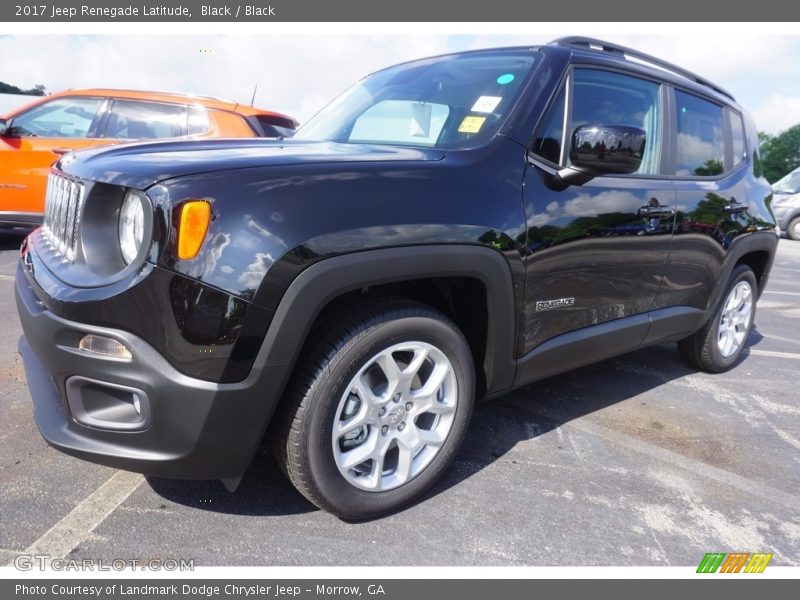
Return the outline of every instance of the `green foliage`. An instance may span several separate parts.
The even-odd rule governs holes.
[[[42,96],[46,95],[46,87],[42,84],[37,84],[31,89],[25,90],[16,86],[0,81],[0,93],[25,95],[38,96]]]
[[[800,123],[774,136],[760,132],[759,137],[762,165],[765,176],[769,182],[773,183],[800,166]]]
[[[697,176],[712,176],[722,174],[724,170],[722,162],[718,160],[714,159],[710,159],[705,162],[703,166],[697,167],[694,172]]]

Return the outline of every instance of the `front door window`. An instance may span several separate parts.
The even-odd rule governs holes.
[[[13,119],[8,133],[16,137],[70,138],[75,139],[88,138],[97,111],[102,101],[100,98],[61,98],[39,105]]]

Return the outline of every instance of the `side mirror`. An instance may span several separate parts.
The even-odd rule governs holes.
[[[640,167],[645,148],[646,132],[640,128],[630,126],[593,124],[578,126],[572,136],[570,154],[570,167],[559,170],[559,176],[567,182],[580,185],[598,176],[612,174],[628,174],[636,172]]]
[[[2,118],[0,118],[0,137],[5,136],[6,133],[8,128],[8,124],[6,120]]]

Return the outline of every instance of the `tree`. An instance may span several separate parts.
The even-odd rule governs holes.
[[[31,89],[26,90],[10,84],[0,81],[0,93],[37,96],[43,96],[47,95],[46,88],[43,84],[37,84]]]
[[[759,136],[762,166],[767,180],[773,183],[800,166],[800,123],[774,136],[761,132]]]
[[[722,162],[718,160],[714,159],[710,159],[705,162],[703,166],[697,167],[694,171],[695,174],[701,176],[712,176],[722,174],[724,170]]]

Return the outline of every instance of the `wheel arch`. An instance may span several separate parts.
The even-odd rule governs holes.
[[[726,289],[731,275],[737,264],[747,264],[755,273],[758,286],[758,296],[760,296],[767,283],[770,270],[777,250],[778,238],[773,231],[761,231],[750,234],[739,243],[732,246],[727,257],[713,293],[706,308],[707,315],[710,316]]]
[[[750,267],[754,274],[758,285],[758,295],[760,296],[765,286],[768,275],[768,268],[772,261],[772,257],[769,251],[765,249],[755,249],[748,252],[740,257],[736,264],[744,264]]]
[[[499,251],[476,245],[451,245],[412,246],[380,249],[342,255],[322,260],[305,269],[288,287],[277,308],[254,364],[258,368],[282,367],[290,374],[315,321],[326,308],[345,295],[366,288],[413,281],[455,278],[466,278],[480,282],[485,290],[486,336],[483,364],[476,364],[476,370],[482,370],[487,392],[495,392],[512,386],[515,372],[514,349],[516,314],[511,269],[505,257]]]

